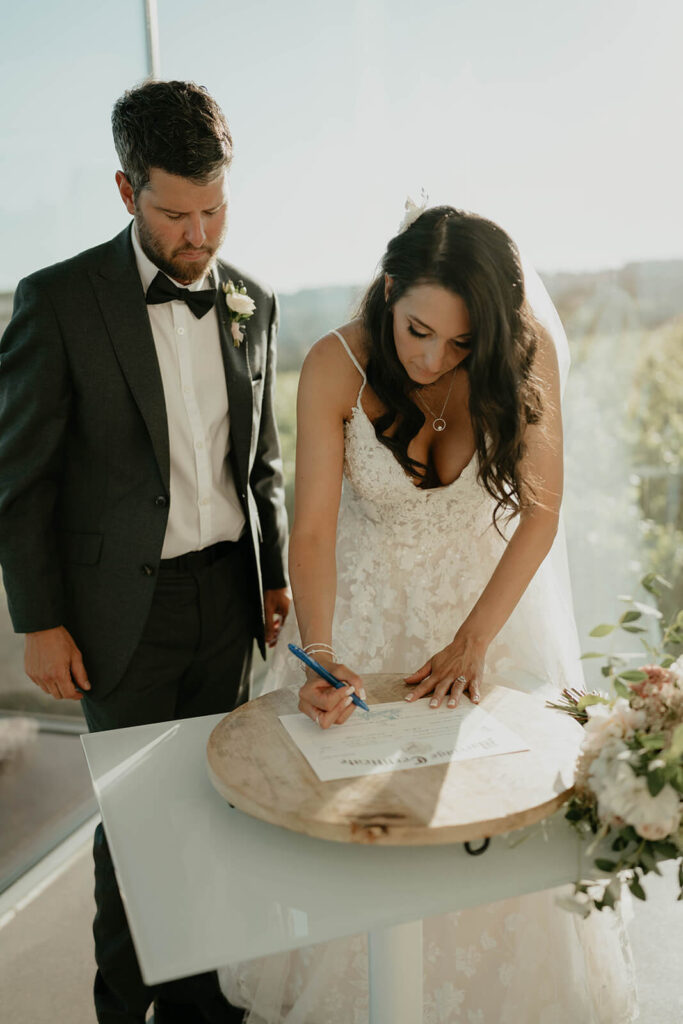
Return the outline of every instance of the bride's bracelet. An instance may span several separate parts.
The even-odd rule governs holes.
[[[333,655],[335,654],[334,649],[331,645],[323,642],[310,642],[303,646],[303,650],[309,654],[312,650],[316,650],[320,651],[324,650]]]
[[[324,654],[331,658],[335,663],[337,660],[336,653],[331,645],[325,643],[311,642],[303,647],[304,652],[310,656],[314,656],[317,654]]]

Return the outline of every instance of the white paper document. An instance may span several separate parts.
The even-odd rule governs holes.
[[[374,705],[369,713],[358,709],[347,723],[323,731],[307,716],[296,714],[280,716],[280,721],[321,781],[354,777],[528,750],[528,745],[515,733],[490,713],[465,701],[455,709],[444,707],[432,709],[425,700],[412,703],[403,701]]]

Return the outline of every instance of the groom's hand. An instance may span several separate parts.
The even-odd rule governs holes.
[[[293,596],[289,587],[275,589],[268,589],[264,591],[265,638],[267,645],[272,648],[276,644],[281,628],[287,617]]]
[[[63,626],[26,634],[24,663],[26,673],[33,682],[56,699],[82,700],[83,694],[76,689],[76,685],[82,690],[90,690],[90,685],[80,651],[68,631]]]

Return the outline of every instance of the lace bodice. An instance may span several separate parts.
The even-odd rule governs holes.
[[[477,460],[475,455],[465,467],[458,478],[448,485],[429,489],[419,488],[412,482],[390,450],[378,441],[373,425],[363,407],[362,398],[367,376],[340,333],[333,331],[342,343],[361,376],[361,384],[351,418],[345,425],[345,448],[344,475],[353,492],[354,497],[361,505],[363,513],[376,522],[384,522],[388,530],[409,526],[429,523],[431,528],[450,528],[454,516],[464,516],[468,523],[479,520],[483,530],[490,522],[492,499],[477,483]]]
[[[458,477],[448,485],[429,489],[417,487],[388,448],[378,441],[374,427],[363,407],[362,398],[366,383],[366,375],[341,334],[334,331],[359,373],[361,380],[358,396],[350,419],[345,425],[344,491],[342,501],[341,516],[365,517],[377,527],[377,541],[381,543],[380,534],[394,546],[405,546],[412,554],[416,548],[431,556],[445,541],[451,546],[455,523],[458,533],[466,532],[480,538],[492,524],[493,501],[478,481],[476,453]]]

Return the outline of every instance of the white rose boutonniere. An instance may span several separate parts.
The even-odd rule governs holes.
[[[247,293],[246,288],[241,281],[236,285],[230,280],[222,285],[231,323],[231,333],[235,347],[239,347],[244,337],[244,330],[242,326],[254,313],[256,306],[255,302]]]

